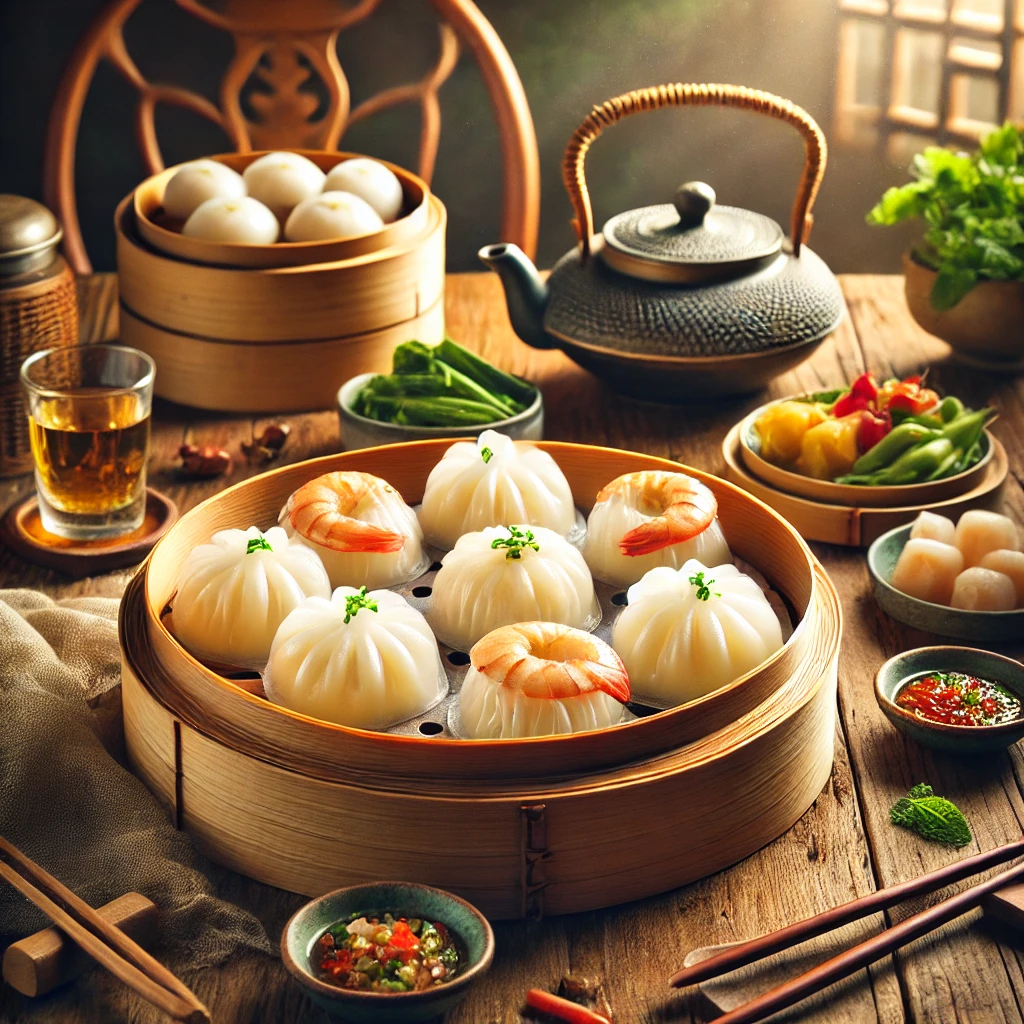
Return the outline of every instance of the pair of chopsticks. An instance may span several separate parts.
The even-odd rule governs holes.
[[[756,939],[739,944],[676,973],[669,981],[674,988],[692,985],[736,969],[881,910],[885,910],[912,897],[930,893],[996,865],[1024,855],[1024,838],[937,870],[910,881],[884,889]],[[714,1024],[754,1024],[841,980],[978,906],[986,896],[1024,877],[1024,862],[916,914],[810,970],[717,1018]]]
[[[209,1011],[182,982],[119,929],[106,921],[91,907],[6,840],[0,837],[0,875],[40,909],[82,949],[145,999],[175,1019],[192,1024],[210,1024]]]

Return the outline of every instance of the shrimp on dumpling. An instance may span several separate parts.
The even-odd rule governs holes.
[[[559,466],[548,453],[525,441],[516,441],[496,431],[484,430],[475,441],[456,442],[448,449],[429,475],[419,513],[420,524],[429,543],[450,551],[462,534],[511,523],[544,527],[568,538],[576,526],[576,512],[570,487]]]
[[[588,520],[584,556],[595,577],[616,586],[625,587],[637,582],[651,569],[661,566],[677,568],[692,557],[712,566],[733,560],[717,517],[717,501],[712,491],[701,482],[682,473],[663,471],[642,471],[621,475],[600,490]]]
[[[278,519],[286,531],[296,536],[320,555],[333,587],[348,586],[389,587],[415,579],[426,570],[429,560],[423,550],[421,530],[415,514],[393,487],[384,480],[369,473],[354,471],[336,471],[313,479],[291,494]]]
[[[619,656],[606,642],[581,630],[549,622],[528,622],[502,627],[487,634],[470,651],[471,664],[458,696],[458,734],[471,739],[500,739],[570,734],[609,727],[623,721],[624,705],[630,698],[630,680]]]

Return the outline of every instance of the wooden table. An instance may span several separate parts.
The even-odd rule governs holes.
[[[902,738],[883,718],[872,697],[872,676],[881,661],[901,650],[933,642],[933,638],[901,626],[880,612],[872,597],[863,551],[812,545],[841,593],[845,618],[834,773],[812,808],[780,839],[725,872],[657,898],[600,912],[533,923],[499,924],[497,957],[488,982],[448,1018],[452,1023],[517,1022],[523,995],[529,986],[553,987],[568,970],[603,978],[618,1022],[697,1021],[696,999],[668,992],[665,981],[692,948],[750,937],[975,852],[975,848],[953,852],[924,843],[888,823],[888,808],[915,783],[926,781],[959,804],[975,827],[977,850],[1019,839],[1024,822],[1024,766],[1020,749],[973,762],[933,754]],[[546,437],[645,451],[718,473],[722,470],[720,446],[727,429],[764,397],[673,408],[618,398],[558,352],[537,353],[518,342],[510,330],[496,277],[459,274],[448,279],[447,322],[451,335],[542,386],[547,406]],[[938,931],[804,1008],[798,1019],[843,1024],[869,1022],[1024,1022],[1024,959],[975,913]],[[1004,504],[1024,524],[1024,385],[950,363],[947,349],[916,327],[906,310],[898,277],[850,276],[842,281],[850,316],[807,363],[773,383],[773,395],[840,385],[868,367],[881,376],[904,376],[930,366],[930,381],[975,406],[993,404],[1001,414],[995,429],[1011,456]],[[223,966],[191,981],[218,1021],[317,1022],[326,1019],[304,999],[275,959]],[[234,452],[269,420],[220,416],[157,403],[149,480],[186,510],[227,482],[185,482],[176,473],[176,450],[183,441],[222,446]],[[34,1005],[6,989],[0,992],[0,1014],[19,1022],[156,1022],[160,1016],[97,970],[63,993]],[[0,585],[39,588],[54,596],[120,595],[132,571],[72,583],[0,550]],[[337,415],[327,411],[286,417],[293,429],[281,460],[288,463],[339,449]],[[82,281],[83,336],[88,341],[116,336],[116,280],[109,275]],[[232,876],[226,896],[249,907],[263,919],[273,942],[299,898]],[[31,486],[23,479],[0,483],[3,506]],[[238,459],[231,482],[256,472]],[[1024,638],[1008,638],[1010,654],[1024,654]],[[911,911],[900,909],[887,916],[896,921]]]

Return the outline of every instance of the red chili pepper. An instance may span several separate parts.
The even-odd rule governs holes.
[[[420,944],[420,940],[411,930],[406,922],[400,920],[395,925],[392,931],[391,937],[389,945],[398,949],[403,950],[418,949]]]
[[[863,409],[857,439],[859,453],[864,454],[872,448],[888,434],[892,428],[891,418],[888,412],[876,413],[869,409]]]
[[[552,994],[546,991],[532,988],[527,994],[526,1001],[529,1007],[570,1024],[612,1024],[607,1018],[571,1001]]]
[[[918,375],[901,381],[889,382],[884,386],[881,393],[882,399],[881,406],[904,412],[910,415],[918,415],[937,405],[940,398],[935,391],[920,386],[922,378]]]

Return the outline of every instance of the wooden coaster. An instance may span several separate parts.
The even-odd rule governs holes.
[[[805,539],[855,547],[866,547],[879,536],[891,529],[912,522],[923,509],[957,519],[960,513],[970,508],[991,507],[998,503],[1000,490],[1007,476],[1009,468],[1007,453],[997,438],[992,439],[993,455],[984,478],[972,488],[956,497],[936,502],[888,508],[858,508],[824,503],[793,495],[773,487],[750,474],[740,461],[740,424],[736,424],[723,442],[722,451],[726,467],[725,478],[771,506],[794,526]]]
[[[34,564],[59,571],[75,579],[96,575],[140,563],[178,517],[178,508],[171,499],[147,487],[145,516],[142,525],[131,533],[119,537],[88,541],[76,541],[52,534],[44,528],[39,514],[37,497],[33,494],[10,507],[0,522],[0,540],[24,559]]]

